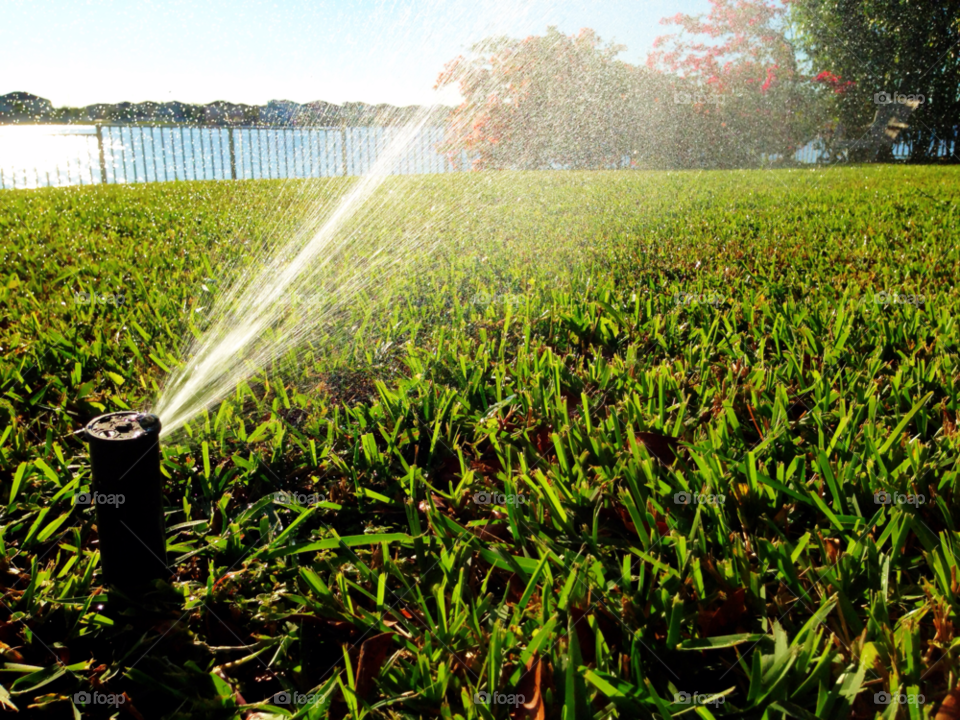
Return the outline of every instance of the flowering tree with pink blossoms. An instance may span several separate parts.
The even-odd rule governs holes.
[[[474,46],[467,57],[461,56],[448,63],[437,79],[437,88],[456,83],[464,102],[453,112],[442,149],[455,159],[465,149],[476,169],[539,169],[559,167],[593,169],[618,167],[628,161],[643,143],[642,136],[653,144],[656,109],[651,103],[657,83],[663,83],[654,72],[629,65],[615,58],[624,48],[605,43],[589,28],[569,37],[550,27],[545,36],[531,36],[521,40],[494,37]]]
[[[830,108],[823,100],[830,91],[843,93],[850,85],[828,71],[813,78],[800,70],[795,48],[788,35],[787,11],[790,0],[710,0],[711,8],[707,15],[694,16],[678,14],[660,22],[678,28],[677,32],[658,37],[647,61],[648,67],[673,77],[677,90],[676,101],[690,105],[691,116],[686,119],[687,140],[685,152],[699,159],[700,163],[712,167],[753,165],[770,156],[791,157],[798,147],[815,137],[829,119]]]
[[[605,43],[589,28],[569,37],[550,27],[545,36],[487,39],[447,64],[437,79],[437,87],[457,85],[464,102],[453,111],[441,150],[458,159],[465,150],[475,169],[611,168],[625,165],[648,167],[749,167],[792,158],[796,149],[819,135],[831,116],[830,98],[846,92],[852,84],[828,71],[812,76],[801,71],[787,28],[787,0],[712,0],[709,14],[698,16],[677,15],[661,21],[677,30],[658,39],[645,67],[635,67],[617,59],[622,47]]]

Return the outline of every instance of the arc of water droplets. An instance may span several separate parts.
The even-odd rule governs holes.
[[[153,412],[163,420],[163,434],[169,434],[180,428],[199,411],[224,397],[250,373],[251,366],[261,367],[283,356],[297,345],[329,315],[359,293],[373,281],[377,269],[405,262],[415,250],[424,250],[421,236],[397,240],[387,254],[383,245],[374,253],[362,271],[336,288],[336,298],[314,321],[293,328],[282,338],[257,346],[265,331],[282,316],[288,291],[307,276],[320,272],[346,248],[357,233],[343,234],[341,230],[383,182],[409,145],[430,119],[432,110],[427,109],[402,129],[386,147],[367,174],[361,177],[312,237],[304,244],[305,226],[277,251],[251,279],[239,280],[217,300],[214,324],[192,348],[192,359],[172,374]]]

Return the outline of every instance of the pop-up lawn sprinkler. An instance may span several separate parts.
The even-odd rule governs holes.
[[[122,588],[135,587],[151,580],[166,578],[170,573],[166,560],[159,440],[161,425],[159,418],[151,414],[126,411],[102,415],[90,421],[85,428],[85,436],[89,445],[93,479],[92,494],[95,505],[102,567],[106,582]]]

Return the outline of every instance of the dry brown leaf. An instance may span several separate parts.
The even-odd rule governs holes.
[[[700,613],[699,621],[701,636],[706,638],[733,632],[746,611],[745,601],[745,588],[739,588],[730,594],[721,606],[715,611],[705,610]]]
[[[366,700],[373,688],[373,684],[386,658],[393,641],[393,633],[382,633],[366,639],[361,646],[356,678],[356,691],[358,696]]]
[[[935,716],[935,720],[960,720],[960,686],[959,686],[947,694],[941,704]]]
[[[649,453],[668,466],[673,463],[676,457],[676,453],[679,446],[679,438],[664,435],[660,433],[651,431],[643,431],[637,433],[637,439],[641,441],[647,449]]]
[[[524,702],[515,708],[512,715],[515,720],[545,720],[545,711],[541,689],[543,677],[543,667],[542,660],[537,656],[533,656],[526,665],[527,671],[522,677],[517,687],[517,694],[524,696]]]

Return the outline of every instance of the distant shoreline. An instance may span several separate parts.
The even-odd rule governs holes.
[[[373,105],[361,102],[350,102],[340,105],[319,101],[301,104],[285,100],[272,100],[264,105],[250,105],[216,101],[203,105],[190,104],[174,101],[160,103],[149,101],[138,103],[125,102],[108,104],[100,103],[79,108],[67,107],[55,108],[49,100],[26,92],[14,92],[0,96],[0,126],[17,125],[95,125],[100,124],[198,126],[220,127],[243,126],[338,127],[348,125],[386,126],[403,124],[413,118],[423,107],[415,105],[402,107],[385,104]]]

